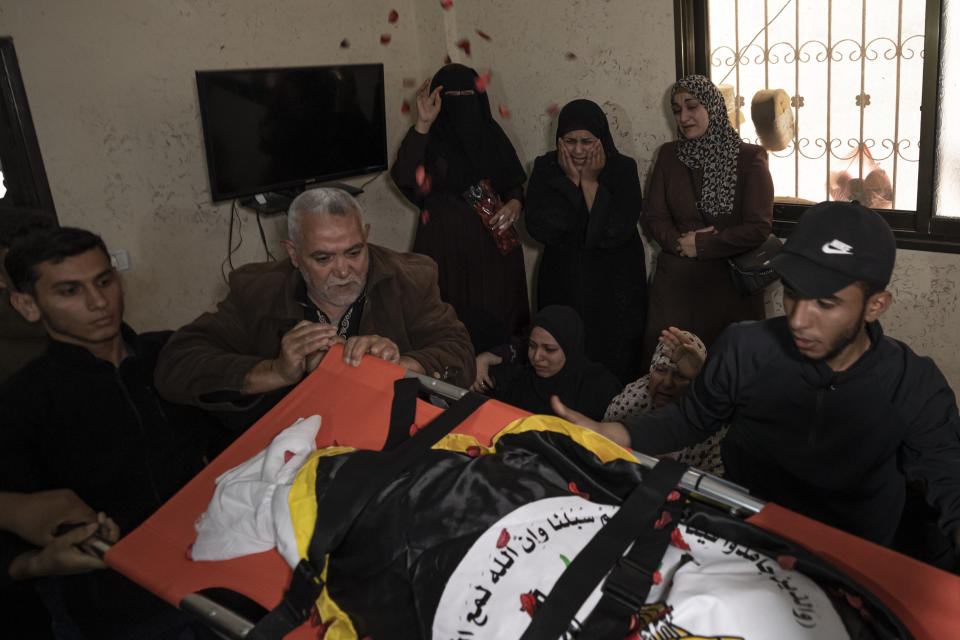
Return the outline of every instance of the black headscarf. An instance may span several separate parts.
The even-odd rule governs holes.
[[[564,352],[565,362],[560,371],[548,378],[540,377],[529,364],[502,394],[502,400],[534,413],[554,414],[550,404],[550,396],[557,395],[564,404],[596,420],[601,420],[609,402],[622,388],[614,376],[602,365],[589,361],[585,355],[585,328],[577,312],[572,307],[561,305],[551,305],[544,308],[535,315],[529,330],[539,327],[548,332]]]
[[[608,157],[619,153],[614,143],[607,118],[604,112],[595,102],[585,99],[577,99],[564,106],[558,117],[557,138],[560,138],[568,132],[576,130],[587,130],[600,140]]]
[[[503,130],[493,119],[487,94],[478,91],[475,83],[477,72],[461,64],[449,64],[438,70],[431,83],[431,91],[442,84],[440,113],[430,129],[426,152],[426,168],[433,178],[434,188],[459,195],[469,187],[484,179],[489,179],[495,190],[501,193],[524,182],[526,175],[513,147]],[[474,90],[474,95],[462,96],[446,95],[450,91],[461,91]]]

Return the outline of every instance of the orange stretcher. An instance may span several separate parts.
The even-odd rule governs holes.
[[[300,417],[321,414],[323,423],[317,437],[318,448],[336,444],[380,450],[387,436],[395,379],[412,375],[399,366],[367,356],[359,368],[344,364],[337,346],[309,376],[143,524],[111,547],[104,557],[107,564],[170,603],[195,614],[222,633],[240,639],[255,623],[202,594],[212,589],[228,589],[272,610],[280,601],[293,573],[275,550],[225,561],[196,563],[187,556],[195,535],[193,524],[207,506],[213,494],[217,476],[263,450],[277,434]],[[771,504],[763,504],[737,488],[692,469],[684,477],[682,485],[693,495],[723,504],[735,515],[749,516],[748,521],[800,543],[824,557],[873,592],[908,626],[916,638],[960,638],[960,578]],[[489,401],[455,429],[456,433],[470,434],[486,444],[505,425],[529,413],[499,402]],[[425,401],[417,401],[416,425],[425,425],[443,410]],[[464,392],[441,382],[420,377],[429,390],[449,396]],[[316,638],[316,633],[307,622],[286,637],[291,638]],[[651,466],[657,460],[639,454],[642,463]]]

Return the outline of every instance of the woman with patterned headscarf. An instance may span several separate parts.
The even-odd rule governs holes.
[[[635,159],[617,152],[606,116],[600,106],[590,100],[580,99],[568,103],[559,114],[556,137],[556,149],[536,159],[527,194],[526,226],[531,235],[545,245],[537,282],[537,308],[559,304],[572,306],[582,318],[586,329],[586,353],[591,359],[604,364],[622,381],[634,380],[643,368],[640,353],[646,308],[646,275],[643,245],[636,226],[642,207],[641,189]]]
[[[417,120],[402,142],[391,174],[400,191],[421,210],[413,250],[430,256],[438,263],[440,292],[444,299],[453,305],[480,351],[520,333],[530,319],[523,253],[518,241],[509,249],[497,243],[520,218],[526,174],[509,139],[492,117],[488,98],[475,70],[459,64],[448,64],[421,86],[417,94]],[[487,217],[481,217],[465,195],[467,191],[486,180],[503,205]],[[477,344],[481,329],[496,336]]]
[[[764,149],[742,142],[729,120],[722,94],[706,77],[691,74],[678,81],[671,92],[671,105],[677,125],[678,140],[662,145],[655,164],[641,222],[647,233],[661,246],[651,286],[644,352],[646,359],[652,356],[661,329],[670,325],[686,327],[701,338],[708,348],[729,323],[764,318],[763,293],[743,297],[732,284],[727,259],[760,246],[768,238],[772,225],[773,186]]]

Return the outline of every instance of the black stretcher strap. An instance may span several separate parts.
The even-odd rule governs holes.
[[[322,492],[323,497],[318,504],[318,517],[308,549],[308,558],[300,560],[281,603],[260,620],[246,637],[252,640],[278,640],[301,624],[308,616],[323,587],[322,575],[326,556],[333,553],[344,538],[359,514],[376,492],[429,452],[432,446],[460,424],[489,398],[470,391],[431,422],[410,437],[408,432],[415,416],[417,379],[396,380],[390,430],[387,441],[395,448],[389,451],[354,451],[332,479],[317,477],[317,489],[321,489],[320,483],[329,483]],[[335,519],[322,517],[323,514],[337,514]],[[401,432],[409,437],[402,442]]]
[[[589,595],[609,571],[610,577],[604,587],[603,608],[625,613],[627,617],[643,604],[653,580],[653,574],[669,541],[670,527],[659,529],[654,527],[669,493],[676,487],[688,466],[663,458],[647,473],[642,482],[632,491],[618,511],[578,554],[563,572],[544,601],[538,607],[520,640],[555,640],[567,631],[572,620]],[[623,557],[631,541],[639,554],[637,558]],[[642,595],[631,593],[635,589],[643,591]],[[666,542],[660,543],[665,531]]]

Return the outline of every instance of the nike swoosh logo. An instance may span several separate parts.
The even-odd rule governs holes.
[[[853,255],[853,247],[836,239],[824,244],[821,249],[823,253],[830,254]]]

